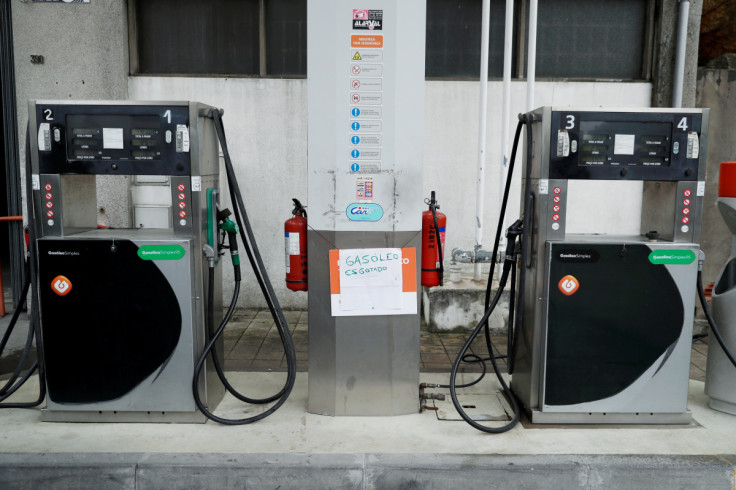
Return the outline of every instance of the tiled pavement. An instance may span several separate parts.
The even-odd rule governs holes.
[[[279,335],[268,310],[239,310],[234,315],[224,334],[226,358],[226,369],[233,371],[286,371],[286,361]],[[427,331],[426,326],[422,323],[421,332],[421,372],[450,372],[453,362],[466,340],[467,333],[435,333]],[[285,316],[294,340],[298,371],[307,371],[308,349],[308,311],[286,311]],[[704,338],[693,342],[690,377],[695,380],[704,381],[708,344],[708,339]],[[475,339],[470,351],[484,357],[488,355],[482,333]],[[506,336],[492,336],[494,346],[501,353],[505,353],[507,343]],[[465,371],[480,371],[480,366],[465,364]],[[500,370],[505,371],[506,365],[504,359],[498,362]]]

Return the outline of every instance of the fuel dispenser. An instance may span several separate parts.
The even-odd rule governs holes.
[[[524,238],[520,253],[517,322],[512,349],[513,369],[511,388],[535,423],[689,423],[692,417],[686,408],[703,196],[709,109],[606,110],[544,107],[527,114],[527,164],[524,169],[522,198]],[[643,181],[640,236],[615,236],[604,234],[571,234],[566,231],[566,220],[571,212],[568,195],[573,180]]]
[[[31,201],[32,253],[30,264],[40,315],[39,362],[47,396],[42,421],[203,422],[208,418],[224,424],[243,424],[260,420],[279,408],[292,390],[295,374],[295,358],[290,333],[276,300],[252,234],[226,144],[220,110],[195,102],[99,102],[29,101],[29,148]],[[238,393],[226,380],[223,369],[221,333],[235,310],[241,279],[237,239],[238,232],[281,335],[289,365],[286,385],[274,396],[254,400]],[[154,207],[132,205],[128,227],[97,227],[97,178],[103,176],[130,176],[131,187],[151,185],[159,203]],[[220,418],[212,413],[226,390],[245,403],[277,403],[254,417],[236,420]],[[228,248],[234,270],[235,288],[229,307],[223,317],[221,257]],[[218,139],[224,155],[229,193],[235,222],[229,210],[220,208]],[[123,193],[140,193],[141,189],[127,189]]]
[[[206,343],[205,322],[208,265],[201,252],[205,244],[216,248],[219,167],[217,142],[213,120],[204,116],[212,108],[196,103],[163,102],[154,104],[121,102],[104,104],[50,101],[30,101],[29,117],[33,196],[38,256],[37,283],[46,372],[47,404],[41,415],[44,421],[204,421],[193,400],[190,383],[197,355]],[[116,175],[164,177],[160,187],[170,204],[160,227],[135,227],[124,229],[97,229],[97,175]],[[210,367],[204,369],[201,398],[213,409],[225,393]],[[216,268],[214,286],[216,321],[222,318],[221,268]]]

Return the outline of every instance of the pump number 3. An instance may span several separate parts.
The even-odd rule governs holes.
[[[566,115],[566,124],[565,129],[574,129],[575,125],[575,116],[573,115]]]

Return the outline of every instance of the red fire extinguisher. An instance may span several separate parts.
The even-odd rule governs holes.
[[[307,276],[307,212],[298,199],[293,198],[294,206],[292,213],[293,217],[287,220],[284,225],[285,237],[286,279],[287,288],[294,291],[305,291],[308,289]]]
[[[422,212],[422,256],[421,285],[429,287],[443,285],[443,251],[445,243],[446,215],[438,211],[439,206],[435,198],[435,191],[431,191],[431,200],[424,200],[429,206],[429,210]],[[439,241],[438,234],[437,230],[439,230]]]

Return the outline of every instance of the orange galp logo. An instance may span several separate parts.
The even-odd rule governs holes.
[[[559,290],[565,295],[569,296],[575,293],[579,288],[579,282],[574,276],[570,275],[566,275],[559,281],[558,286]]]
[[[51,283],[51,287],[54,292],[60,296],[65,296],[70,292],[72,288],[72,284],[70,280],[63,275],[59,275],[54,278]]]

